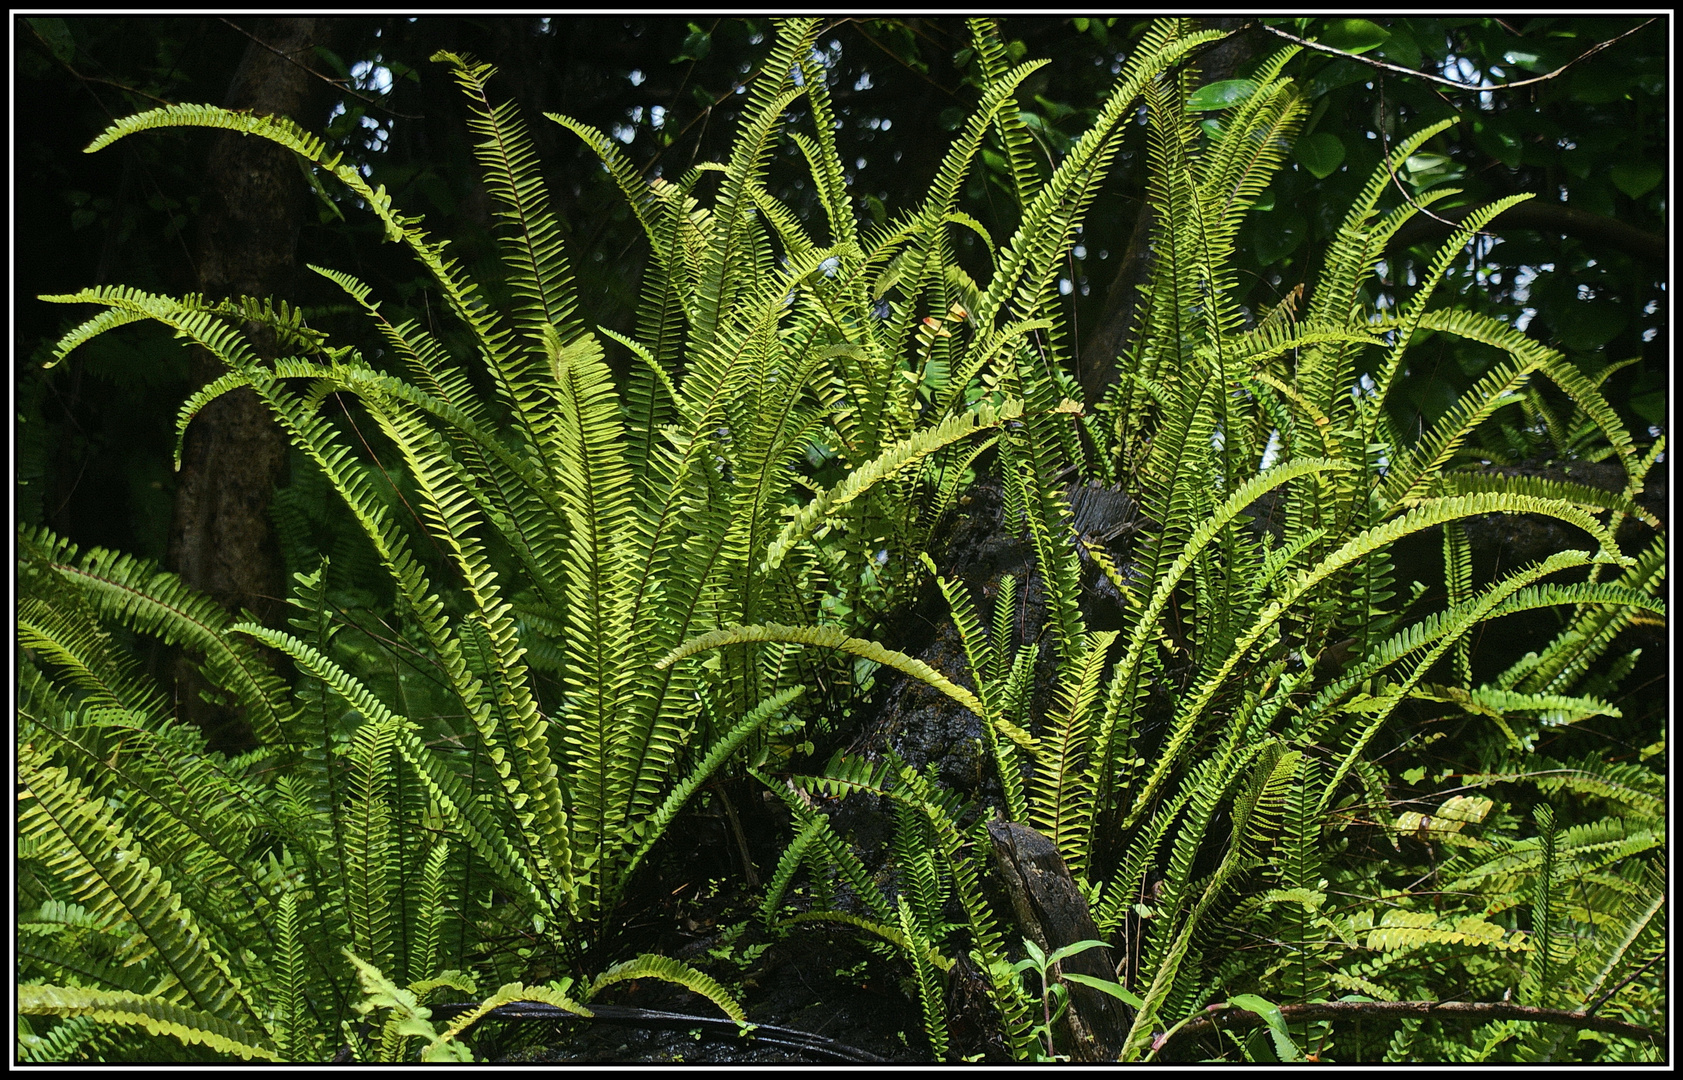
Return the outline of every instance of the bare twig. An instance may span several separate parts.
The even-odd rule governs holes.
[[[1645,972],[1659,962],[1664,959],[1666,953],[1662,952],[1657,954],[1646,963],[1634,971],[1614,987],[1603,994],[1593,1003],[1587,1006],[1583,1011],[1585,1015],[1592,1015],[1603,1005],[1626,986],[1633,982]]]
[[[1669,247],[1666,237],[1649,233],[1614,219],[1559,203],[1534,199],[1519,204],[1504,212],[1496,222],[1486,227],[1500,230],[1526,229],[1573,236],[1607,247],[1653,267],[1663,274],[1668,263]],[[1453,208],[1431,216],[1440,224],[1418,218],[1406,224],[1393,235],[1387,246],[1392,248],[1409,246],[1426,241],[1442,224],[1459,225],[1463,219],[1481,208],[1481,204]]]
[[[81,81],[104,84],[152,101],[164,106],[170,106],[174,103],[123,83],[108,79],[84,74],[53,52],[51,46],[33,25],[29,23],[29,28],[34,36],[51,55],[73,76]]]
[[[1481,92],[1512,89],[1531,85],[1555,78],[1572,66],[1641,30],[1657,19],[1652,18],[1610,40],[1599,43],[1555,70],[1533,78],[1486,86],[1475,86],[1349,52],[1305,39],[1260,22],[1262,28],[1276,36],[1314,50],[1338,56],[1374,67],[1429,81],[1461,91]]]
[[[1382,146],[1382,160],[1393,184],[1408,204],[1427,217],[1454,228],[1456,223],[1439,215],[1417,201],[1403,186],[1390,160],[1383,78],[1382,74],[1378,80],[1380,116],[1378,125]],[[1474,235],[1490,237],[1495,235],[1481,230]]]
[[[926,73],[915,68],[905,59],[892,51],[865,30],[865,19],[854,18],[845,21],[852,23],[856,32],[868,42],[905,68],[949,97],[956,97],[955,91],[942,85]]]

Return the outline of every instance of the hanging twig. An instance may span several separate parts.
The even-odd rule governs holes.
[[[1586,1016],[1593,1014],[1603,1005],[1626,986],[1633,982],[1645,972],[1659,962],[1664,959],[1666,953],[1662,952],[1657,954],[1646,963],[1634,971],[1618,984],[1599,997],[1595,1002],[1587,1006],[1583,1011]]]
[[[925,72],[919,70],[904,58],[900,56],[872,36],[865,28],[863,19],[854,18],[843,21],[852,23],[856,32],[868,42],[921,79],[949,97],[956,97],[955,91],[944,86]]]
[[[1403,187],[1390,160],[1387,128],[1387,117],[1383,86],[1383,75],[1378,78],[1379,99],[1379,120],[1377,124],[1382,145],[1382,160],[1392,182],[1407,203],[1429,218],[1454,228],[1457,223],[1439,215],[1420,203]],[[1493,238],[1493,234],[1480,230],[1474,234]]]

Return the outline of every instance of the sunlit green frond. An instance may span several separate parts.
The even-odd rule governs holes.
[[[146,857],[104,799],[88,799],[84,787],[62,768],[49,766],[40,751],[27,744],[20,748],[19,767],[20,797],[19,822],[24,834],[51,839],[45,862],[73,884],[75,897],[97,916],[126,918],[144,936],[163,971],[169,972],[191,1009],[260,1031],[264,1026],[240,981],[233,975],[229,959],[207,934],[166,877],[162,866]]]
[[[766,549],[765,570],[776,569],[793,547],[813,531],[824,518],[834,514],[881,481],[906,469],[939,450],[979,430],[996,426],[1022,415],[1022,402],[1009,399],[997,407],[984,405],[924,430],[890,447],[877,457],[854,468],[845,479],[828,491],[820,494],[800,509]]]
[[[236,1055],[243,1059],[280,1060],[262,1028],[247,1029],[214,1014],[178,1005],[157,997],[65,987],[26,985],[17,988],[19,1013],[25,1015],[86,1016],[99,1023],[141,1026],[152,1034],[172,1037],[188,1045],[201,1044],[216,1052]]]
[[[202,668],[211,685],[231,693],[259,737],[267,744],[286,744],[293,715],[284,687],[256,652],[225,633],[232,620],[213,600],[184,586],[177,576],[162,571],[150,562],[98,548],[79,555],[77,548],[42,531],[20,533],[20,551],[76,591],[96,611],[133,629],[181,646],[202,657]]]
[[[467,126],[483,140],[475,148],[488,189],[500,205],[496,214],[512,231],[500,238],[511,289],[517,301],[515,322],[536,348],[544,326],[554,326],[564,338],[572,338],[579,329],[573,315],[575,303],[559,230],[550,209],[532,143],[512,103],[491,104],[485,86],[497,70],[442,50],[432,59],[450,62],[457,80],[467,92],[473,108]]]
[[[714,979],[690,966],[670,958],[651,954],[643,954],[633,959],[614,965],[601,973],[592,983],[589,996],[593,997],[603,988],[616,982],[640,978],[652,978],[680,985],[710,1000],[731,1018],[739,1023],[746,1023],[746,1014],[732,996]]]

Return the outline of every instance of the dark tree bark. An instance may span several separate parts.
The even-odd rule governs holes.
[[[208,594],[233,614],[247,609],[261,622],[274,623],[283,607],[286,578],[269,512],[275,485],[285,476],[289,441],[251,390],[242,389],[212,402],[193,422],[186,435],[168,546],[167,564],[188,584]],[[211,297],[286,295],[295,283],[297,242],[306,207],[307,186],[291,153],[267,141],[227,132],[216,135],[206,162],[206,200],[194,249],[199,289]],[[293,118],[309,129],[324,117],[331,88],[311,71],[314,47],[325,43],[341,20],[306,18],[249,19],[243,28],[253,36],[225,98],[225,107]],[[175,662],[177,715],[204,728],[216,749],[235,750],[256,745],[246,721],[203,699],[203,682],[191,660],[179,656]],[[206,350],[195,350],[192,379],[195,390],[226,371]],[[273,342],[253,333],[260,355],[273,358]]]

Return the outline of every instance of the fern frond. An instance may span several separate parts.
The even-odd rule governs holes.
[[[1043,750],[1030,785],[1030,822],[1054,843],[1073,877],[1085,875],[1089,851],[1089,830],[1096,808],[1083,774],[1090,751],[1089,731],[1108,652],[1119,631],[1088,633],[1079,662],[1066,669],[1067,684],[1060,686],[1054,711],[1048,716],[1041,740]]]
[[[803,823],[800,835],[810,836],[807,845],[817,844],[822,847],[824,856],[837,873],[881,920],[892,919],[892,911],[859,858],[835,831],[826,815],[812,808],[797,777],[775,783],[758,771],[751,769],[750,773],[782,800],[795,820]],[[826,774],[841,773],[855,777],[862,773],[870,778],[870,765],[839,757],[826,767]],[[769,889],[768,898],[762,905],[762,915],[769,920],[772,909]],[[808,778],[810,786],[825,790],[824,778]]]
[[[85,1016],[98,1023],[134,1025],[145,1028],[151,1034],[172,1037],[188,1045],[201,1044],[216,1052],[236,1055],[243,1059],[282,1060],[263,1034],[257,1034],[218,1015],[179,1005],[156,997],[125,993],[40,985],[18,986],[18,1012],[23,1015],[50,1015],[75,1018]]]
[[[931,1051],[936,1061],[943,1061],[947,1054],[948,1035],[943,981],[937,973],[939,956],[933,952],[919,927],[903,894],[898,899],[898,913],[901,933],[905,940],[905,948],[911,955],[919,998],[923,1010],[925,1031],[930,1042]]]
[[[1378,925],[1368,933],[1365,944],[1368,949],[1383,952],[1411,951],[1432,945],[1458,945],[1488,948],[1503,952],[1529,953],[1536,947],[1520,934],[1508,934],[1502,927],[1475,916],[1461,919],[1449,926],[1438,925],[1438,918],[1431,912],[1418,912],[1394,909],[1385,914]]]
[[[543,907],[530,869],[510,844],[501,827],[487,814],[483,798],[471,795],[467,784],[450,768],[438,753],[427,747],[415,731],[414,725],[391,711],[360,682],[319,651],[290,635],[243,623],[237,629],[290,656],[301,668],[320,680],[365,717],[367,723],[392,728],[395,749],[410,763],[433,798],[458,828],[462,829],[475,853],[486,860],[504,883],[519,890],[535,908]],[[504,757],[499,747],[492,747],[493,760]],[[512,799],[518,792],[504,789]]]
[[[713,978],[685,964],[667,957],[650,954],[643,954],[635,958],[616,964],[599,974],[591,985],[588,997],[592,999],[605,987],[617,982],[640,978],[653,978],[679,985],[710,1000],[731,1018],[740,1024],[746,1024],[746,1014],[732,996]]]
[[[1125,711],[1134,708],[1141,690],[1144,662],[1162,613],[1179,583],[1199,555],[1241,513],[1266,492],[1299,477],[1326,471],[1349,469],[1346,463],[1324,459],[1308,459],[1280,464],[1242,483],[1219,507],[1192,532],[1180,554],[1155,582],[1151,596],[1133,626],[1124,655],[1115,667],[1097,729],[1088,769],[1088,785],[1101,805],[1111,796],[1117,749],[1116,728]]]
[[[396,853],[393,849],[394,814],[386,796],[398,717],[389,717],[381,721],[364,721],[353,737],[350,750],[351,772],[348,788],[349,802],[345,808],[343,890],[346,911],[350,924],[352,950],[380,965],[389,965],[392,959],[391,888]]]
[[[750,738],[776,717],[785,712],[804,691],[804,687],[793,687],[768,697],[740,719],[710,747],[702,759],[680,783],[676,785],[654,813],[633,824],[633,834],[641,838],[641,844],[627,860],[619,878],[628,880],[646,854],[660,838],[691,796]]]
[[[504,985],[473,1009],[455,1018],[441,1035],[441,1041],[448,1042],[459,1038],[461,1034],[495,1009],[504,1005],[528,1001],[550,1005],[582,1017],[590,1017],[594,1015],[590,1009],[551,987],[541,986],[529,986],[516,982]]]
[[[1537,512],[1562,519],[1590,533],[1607,549],[1617,551],[1603,527],[1585,512],[1563,503],[1504,494],[1483,494],[1424,500],[1404,516],[1358,534],[1315,566],[1300,572],[1281,597],[1273,601],[1237,640],[1232,651],[1202,680],[1181,711],[1162,756],[1153,771],[1138,807],[1143,807],[1168,776],[1169,769],[1192,732],[1194,722],[1208,706],[1218,688],[1248,652],[1311,587],[1338,570],[1405,535],[1465,517],[1492,512]],[[1343,779],[1352,759],[1347,758],[1333,783]],[[1138,808],[1130,814],[1125,827],[1138,818]],[[1602,555],[1620,562],[1629,561],[1618,555]]]
[[[509,102],[494,106],[486,95],[486,84],[497,69],[442,50],[432,58],[450,62],[456,78],[471,98],[472,112],[467,121],[470,129],[484,140],[474,148],[490,192],[501,205],[496,213],[513,231],[501,238],[511,291],[516,299],[515,323],[537,347],[544,326],[554,326],[563,338],[571,338],[578,332],[571,282],[558,228],[550,209],[530,139],[514,107]]]
[[[806,855],[808,848],[828,826],[828,819],[820,815],[814,815],[797,830],[780,855],[778,864],[766,887],[759,909],[762,922],[769,928],[787,890]]]
[[[18,644],[64,672],[71,683],[82,689],[89,704],[109,706],[141,716],[162,717],[168,712],[157,689],[142,682],[134,660],[112,646],[109,633],[101,629],[83,604],[77,604],[72,594],[55,603],[33,597],[21,598],[17,610]],[[29,572],[26,562],[20,569],[26,576]]]
[[[919,935],[908,935],[903,924],[896,925],[872,919],[849,912],[836,910],[818,910],[797,913],[779,921],[782,927],[814,922],[828,922],[848,925],[871,933],[916,957],[921,957],[923,963],[943,972],[950,969],[953,961],[943,955],[928,942],[915,940]],[[905,904],[905,898],[901,896],[898,903]]]
[[[796,627],[768,623],[755,626],[731,626],[691,639],[656,662],[656,668],[664,668],[684,658],[709,649],[752,642],[780,641],[836,649],[877,662],[911,676],[938,690],[982,718],[989,717],[986,708],[974,694],[953,682],[920,660],[864,639],[853,638],[833,628],[824,626]],[[1003,720],[995,720],[996,725],[1006,736],[1032,754],[1039,752],[1035,738],[1015,725]]]
[[[1037,191],[1038,179],[1033,157],[1033,140],[1018,111],[1009,106],[995,117],[995,124],[1005,148],[1018,207],[1026,207]],[[990,19],[972,18],[967,21],[975,54],[980,61],[985,87],[1006,75],[1009,63],[997,23]],[[1015,106],[1014,99],[1007,104]]]
[[[1018,317],[1031,317],[1038,306],[1037,296],[1071,238],[1073,226],[1097,190],[1119,145],[1119,120],[1130,111],[1143,88],[1163,70],[1196,47],[1219,36],[1217,31],[1181,34],[1165,20],[1156,23],[1130,58],[1090,128],[1069,151],[1023,212],[1018,232],[1002,251],[997,271],[975,315],[980,326],[991,326],[1008,301],[1015,298]]]
[[[20,809],[19,822],[24,834],[51,839],[45,862],[74,885],[74,895],[96,915],[105,919],[121,914],[145,939],[160,965],[169,972],[192,1009],[261,1031],[265,1028],[220,946],[209,937],[164,874],[162,867],[149,860],[108,808],[106,799],[88,799],[84,787],[61,767],[49,767],[41,753],[25,743],[19,754]]]
[[[1260,749],[1244,792],[1235,801],[1232,813],[1232,838],[1222,859],[1158,963],[1121,1051],[1121,1060],[1134,1059],[1149,1047],[1158,1016],[1175,984],[1190,945],[1193,934],[1206,912],[1247,858],[1250,837],[1270,811],[1283,797],[1285,785],[1296,768],[1297,752],[1285,753],[1276,741],[1270,740]]]
[[[202,669],[210,684],[231,693],[264,743],[284,745],[292,739],[289,728],[294,717],[283,685],[256,652],[225,633],[231,619],[213,600],[186,587],[176,575],[163,572],[150,562],[98,548],[78,557],[77,549],[43,530],[19,534],[20,552],[37,561],[82,595],[97,611],[131,628],[184,647],[203,657]]]
[[[1604,761],[1591,757],[1578,761],[1561,763],[1535,754],[1524,770],[1464,774],[1464,782],[1470,787],[1477,788],[1500,782],[1527,781],[1546,793],[1565,792],[1579,799],[1599,799],[1610,803],[1628,817],[1658,819],[1664,812],[1664,784],[1653,772],[1640,765]]]
[[[856,466],[845,479],[803,506],[768,547],[762,571],[770,571],[780,565],[791,549],[817,527],[824,518],[834,514],[878,483],[921,461],[942,448],[979,430],[1000,425],[1021,415],[1021,400],[1009,399],[997,408],[985,405],[942,422],[895,444],[870,461]]]
[[[1629,515],[1637,518],[1657,530],[1663,528],[1661,521],[1644,507],[1623,494],[1568,481],[1532,476],[1449,472],[1443,475],[1440,484],[1445,494],[1471,494],[1495,491],[1505,491],[1537,498],[1558,500],[1583,507]]]
[[[278,1056],[281,1060],[303,1061],[314,1040],[308,1037],[306,1026],[306,973],[295,890],[282,895],[278,905],[277,935],[273,962],[276,968],[276,981],[270,1001],[273,1034]]]
[[[1355,765],[1368,744],[1399,702],[1424,676],[1455,640],[1458,633],[1433,646],[1405,680],[1385,694],[1372,710],[1372,719],[1365,722],[1334,774],[1320,800],[1319,811],[1323,812],[1332,800],[1336,787]],[[1491,586],[1473,601],[1456,609],[1456,622],[1461,630],[1490,615],[1502,601],[1510,598],[1522,588],[1543,576],[1569,566],[1582,565],[1582,553],[1563,552]]]

